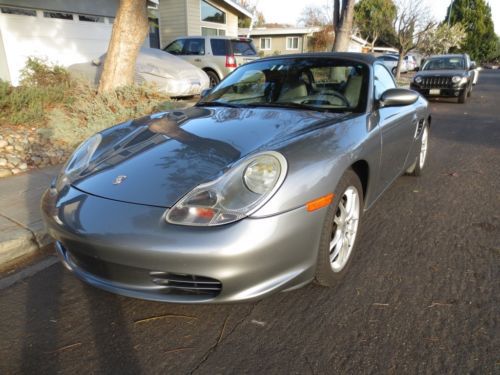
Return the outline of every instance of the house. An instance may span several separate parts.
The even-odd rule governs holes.
[[[247,10],[234,2],[229,0],[160,0],[158,9],[160,40],[161,47],[165,47],[168,43],[181,36],[197,36],[202,35],[209,36],[213,35],[238,37],[238,19],[243,17],[246,18],[251,18],[252,14]]]
[[[239,35],[244,37],[248,36],[252,38],[257,49],[264,56],[279,54],[285,54],[311,52],[311,47],[309,42],[315,33],[322,29],[319,27],[297,28],[298,27],[276,28],[255,28],[250,31],[249,29],[239,29]],[[349,52],[367,52],[369,44],[367,41],[352,34],[349,46]]]
[[[300,53],[309,51],[309,45],[308,41],[313,35],[313,33],[319,31],[320,27],[309,27],[305,28],[291,27],[269,28],[264,27],[260,28],[255,28],[250,31],[247,29],[239,29],[239,36],[252,38],[257,49],[262,55],[285,54]]]
[[[112,29],[113,22],[120,0],[88,0],[84,1],[74,0],[0,0],[0,79],[10,81],[13,85],[18,85],[20,72],[24,66],[27,58],[31,56],[38,57],[64,66],[93,60],[103,54],[107,49]]]

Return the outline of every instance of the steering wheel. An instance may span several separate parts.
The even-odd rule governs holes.
[[[304,101],[300,103],[303,104],[324,105],[333,105],[330,101],[321,99],[309,99]],[[342,94],[335,91],[331,91],[326,95],[331,95],[336,97],[341,100],[344,106],[349,107],[351,106],[347,98],[343,95]]]

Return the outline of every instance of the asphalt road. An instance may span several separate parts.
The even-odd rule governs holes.
[[[422,178],[400,177],[365,217],[352,266],[343,283],[332,290],[312,285],[250,304],[196,306],[153,303],[116,296],[84,285],[57,263],[0,291],[0,373],[117,373],[208,374],[221,373],[374,374],[378,373],[487,374],[500,372],[499,296],[500,220],[500,71],[483,71],[471,98],[464,106],[447,100],[432,103],[433,118],[428,165]]]

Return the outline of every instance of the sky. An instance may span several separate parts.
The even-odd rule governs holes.
[[[303,9],[307,5],[313,5],[322,6],[328,3],[331,3],[331,0],[259,0],[257,8],[263,12],[266,22],[272,22],[296,25]],[[435,19],[438,21],[444,20],[447,8],[451,1],[452,0],[424,0],[424,2],[429,8]],[[490,5],[492,11],[492,15],[496,33],[500,36],[500,0],[486,0]]]

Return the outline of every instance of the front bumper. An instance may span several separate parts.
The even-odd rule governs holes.
[[[422,95],[426,97],[456,97],[460,96],[466,88],[466,83],[459,86],[447,87],[438,86],[434,87],[422,87],[414,83],[410,83],[410,89],[418,92]]]
[[[193,227],[173,225],[165,222],[165,208],[119,202],[83,193],[77,189],[70,187],[60,194],[52,193],[49,189],[42,198],[42,212],[50,234],[56,241],[58,252],[65,266],[86,282],[111,292],[132,297],[157,301],[191,303],[249,301],[259,299],[275,292],[299,287],[312,280],[314,276],[319,239],[326,209],[308,212],[304,207],[266,218],[247,218],[236,223],[217,227]]]

